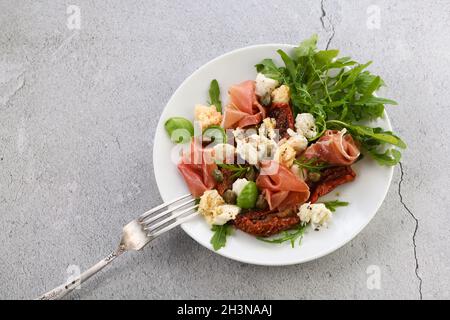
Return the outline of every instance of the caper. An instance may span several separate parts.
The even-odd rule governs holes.
[[[271,99],[269,94],[265,95],[265,96],[261,98],[261,102],[265,107],[266,105],[266,107],[270,105]]]
[[[236,193],[231,190],[227,190],[223,195],[223,197],[224,201],[228,204],[236,204],[237,198],[237,197]]]
[[[321,177],[320,173],[314,172],[309,172],[308,175],[308,179],[313,182],[317,182],[319,181]]]
[[[265,198],[264,195],[260,194],[258,198],[255,205],[257,209],[264,210],[268,208],[268,203]]]
[[[215,169],[215,171],[214,169],[212,173],[214,180],[215,178],[215,181],[219,183],[223,182],[224,178],[222,173],[219,169]]]
[[[250,167],[249,167],[245,175],[245,178],[249,181],[255,181],[256,179],[256,172],[253,166],[252,166]]]

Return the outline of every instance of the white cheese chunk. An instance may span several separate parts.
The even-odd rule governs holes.
[[[273,91],[278,85],[278,81],[275,80],[267,77],[261,73],[258,73],[255,81],[256,83],[256,95],[263,99],[269,97],[270,97],[270,95]]]
[[[242,191],[249,182],[247,179],[243,178],[242,179],[238,179],[234,182],[232,187],[232,191],[238,196],[240,195]]]
[[[312,227],[317,230],[324,226],[326,226],[329,221],[332,217],[332,212],[322,203],[310,204],[312,203],[306,203],[301,206],[299,210],[298,215],[302,223],[306,224],[311,222]]]
[[[215,211],[217,207],[222,205],[226,203],[225,202],[224,200],[220,195],[217,190],[208,190],[201,196],[198,211],[206,220],[209,224],[213,224],[214,214]]]
[[[314,116],[312,114],[308,113],[297,114],[295,126],[298,134],[300,134],[304,136],[308,139],[314,138],[317,134],[317,129]]]
[[[229,221],[234,220],[241,210],[242,209],[235,205],[225,204],[220,206],[216,207],[213,213],[212,224],[215,225],[223,225]]]

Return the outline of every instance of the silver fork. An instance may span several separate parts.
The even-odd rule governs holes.
[[[59,286],[37,298],[37,300],[55,300],[60,299],[69,293],[108,265],[118,257],[127,251],[137,251],[142,249],[151,241],[157,237],[192,218],[198,214],[197,209],[199,205],[195,204],[195,199],[186,200],[192,196],[188,194],[167,203],[162,204],[146,212],[123,227],[122,237],[118,248],[112,252],[105,258],[84,272],[76,278],[64,284]],[[173,208],[168,207],[173,205]]]

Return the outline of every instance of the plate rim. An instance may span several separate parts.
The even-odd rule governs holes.
[[[389,169],[389,178],[384,191],[382,199],[377,205],[376,208],[370,218],[353,234],[345,241],[304,259],[299,259],[299,261],[285,262],[276,262],[270,263],[257,261],[252,259],[238,258],[220,250],[216,251],[211,247],[204,244],[196,239],[192,233],[186,229],[184,223],[180,225],[184,232],[197,243],[215,253],[232,260],[253,265],[274,267],[296,265],[319,259],[338,250],[350,242],[359,234],[364,230],[377,214],[385,199],[392,183],[394,168],[392,165]],[[156,128],[153,141],[157,141],[157,140],[161,134],[158,129],[163,127],[161,122],[165,121],[162,116],[167,106],[173,98],[178,92],[188,81],[205,68],[219,60],[231,55],[233,55],[246,50],[255,49],[261,47],[286,47],[293,48],[297,45],[277,43],[267,43],[265,44],[260,44],[247,46],[235,49],[220,55],[210,60],[202,65],[194,71],[185,79],[181,83],[167,101],[160,115]],[[165,201],[161,192],[161,188],[156,175],[156,171],[154,166],[156,162],[156,150],[154,142],[153,144],[153,172],[160,197]],[[387,122],[388,129],[392,131],[392,125],[386,110],[384,110],[384,114],[382,118]]]

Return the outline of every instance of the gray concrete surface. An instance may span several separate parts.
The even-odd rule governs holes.
[[[122,225],[136,215],[160,202],[152,168],[152,141],[159,116],[169,97],[185,78],[200,66],[218,55],[243,46],[262,43],[296,43],[314,33],[319,33],[321,47],[337,48],[361,61],[374,60],[371,70],[382,75],[388,85],[383,94],[399,101],[400,106],[388,109],[394,126],[409,145],[383,205],[370,225],[347,246],[317,261],[295,266],[274,268],[252,266],[228,260],[201,247],[179,229],[155,241],[141,254],[130,254],[69,297],[75,299],[243,298],[332,299],[413,299],[450,298],[449,142],[450,93],[448,82],[450,71],[450,1],[343,1],[189,1],[106,1],[0,0],[0,244],[0,299],[32,298],[67,279],[73,264],[83,269],[95,262],[116,245]],[[67,26],[67,6],[77,4],[81,11],[81,29],[72,31]],[[381,288],[370,290],[367,281],[372,270],[380,270]]]

